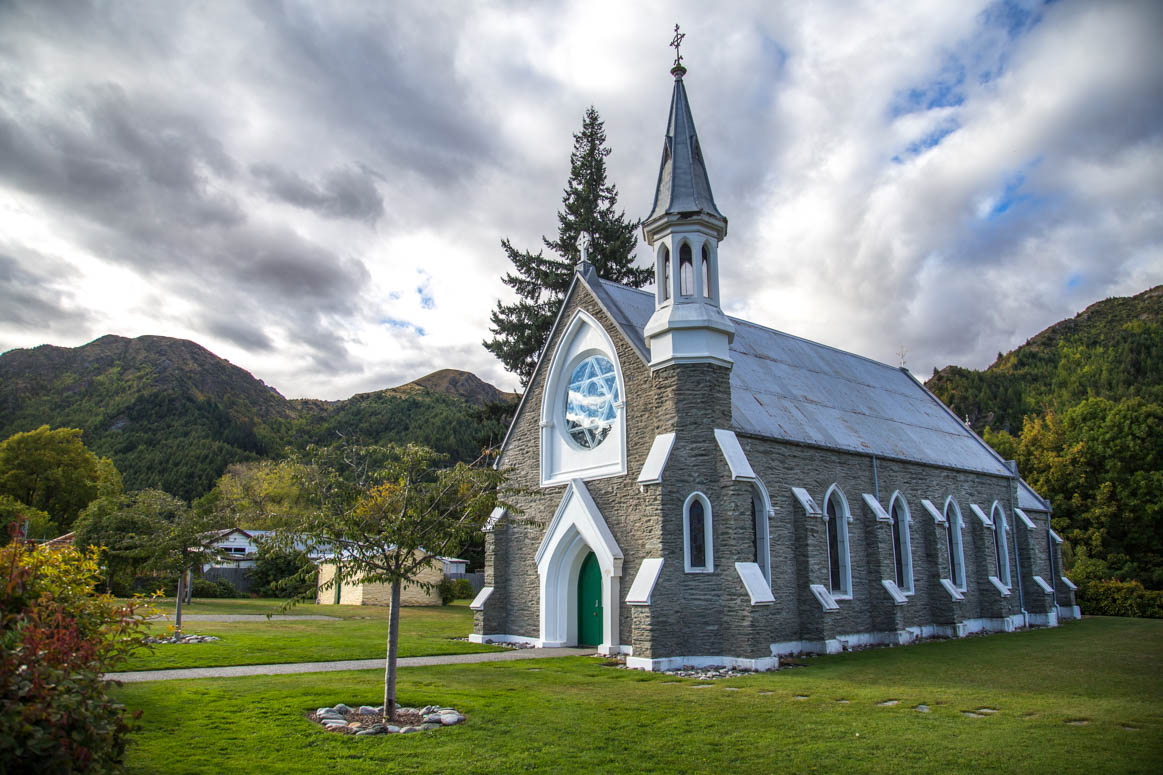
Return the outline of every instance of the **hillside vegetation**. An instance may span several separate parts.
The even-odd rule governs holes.
[[[1003,457],[1017,460],[1022,476],[1052,502],[1054,527],[1068,540],[1063,552],[1072,577],[1080,585],[1083,604],[1099,595],[1142,596],[1138,583],[1155,590],[1163,589],[1163,285],[1128,298],[1113,298],[1093,304],[1074,318],[1055,324],[980,372],[953,366],[934,373],[927,386],[959,415],[965,417]],[[1100,589],[1090,585],[1111,578],[1127,584]]]
[[[0,354],[0,439],[44,425],[81,428],[86,446],[96,454],[113,460],[128,490],[158,488],[190,501],[208,492],[230,464],[283,457],[287,451],[335,441],[340,435],[367,443],[420,442],[461,461],[475,459],[484,445],[500,443],[513,397],[467,373],[446,369],[397,388],[358,395],[344,401],[288,400],[249,373],[190,341],[153,335],[130,339],[109,335],[75,349],[47,345]]]

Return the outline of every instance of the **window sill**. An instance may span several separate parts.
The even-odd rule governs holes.
[[[686,568],[684,573],[691,574],[710,574],[714,572],[713,566],[712,568]]]

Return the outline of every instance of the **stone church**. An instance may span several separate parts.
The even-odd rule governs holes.
[[[653,207],[642,228],[655,262],[656,286],[652,293],[601,280],[583,257],[503,446],[499,465],[512,469],[513,483],[529,492],[515,500],[521,515],[495,512],[486,529],[486,585],[474,601],[474,641],[523,642],[544,647],[590,645],[607,654],[625,654],[629,666],[653,670],[718,664],[761,670],[776,667],[781,656],[1043,626],[1079,616],[1070,582],[1062,575],[1058,537],[1049,525],[1050,506],[1019,477],[1015,464],[1000,457],[907,371],[723,314],[718,272],[728,221],[716,206],[683,81],[684,68],[678,63]]]

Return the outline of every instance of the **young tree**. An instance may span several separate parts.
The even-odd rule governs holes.
[[[543,249],[536,254],[515,249],[508,239],[502,240],[502,246],[517,272],[505,274],[503,281],[517,293],[519,300],[512,304],[498,303],[491,316],[493,338],[482,343],[512,372],[518,376],[523,386],[528,384],[571,280],[578,257],[577,239],[582,232],[588,232],[592,238],[587,257],[600,277],[639,288],[653,280],[652,269],[634,267],[633,258],[640,221],[628,221],[624,212],[616,212],[617,190],[613,183],[607,183],[605,158],[610,155],[603,124],[597,111],[591,106],[585,114],[581,131],[575,134],[570,176],[564,191],[562,210],[558,211],[559,229],[556,241],[543,237],[543,244],[557,256],[546,256]]]
[[[308,536],[317,551],[329,551],[337,563],[336,574],[324,589],[350,580],[392,585],[385,667],[384,721],[394,720],[396,702],[396,670],[401,592],[404,583],[416,583],[418,573],[444,556],[455,555],[484,524],[492,510],[502,502],[506,472],[477,463],[442,467],[447,457],[419,445],[376,447],[339,447],[316,452],[306,485],[315,496],[317,509],[306,515],[297,529],[282,534],[284,543]]]

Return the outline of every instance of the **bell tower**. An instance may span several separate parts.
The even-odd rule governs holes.
[[[644,239],[654,252],[656,280],[656,310],[644,329],[652,371],[683,363],[708,363],[731,367],[729,347],[734,335],[734,326],[721,311],[717,247],[727,234],[727,220],[716,208],[683,81],[686,71],[679,54],[671,71],[675,80],[653,207],[643,224]]]

